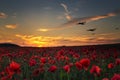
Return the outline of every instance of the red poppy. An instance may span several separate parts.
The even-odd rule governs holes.
[[[81,63],[83,67],[86,71],[87,70],[90,64],[90,59],[86,58],[84,58],[80,60],[80,65]]]
[[[70,66],[68,65],[66,65],[62,68],[68,73],[70,72]]]
[[[5,74],[5,72],[3,70],[1,73],[0,71],[0,75],[2,78]]]
[[[40,73],[43,73],[45,71],[44,67],[42,67],[39,69]]]
[[[94,76],[98,75],[99,76],[101,71],[100,67],[95,65],[94,64],[90,70],[90,73],[96,75]]]
[[[7,74],[8,75],[11,77],[15,74],[14,70],[9,67],[8,66],[5,70],[5,71]]]
[[[9,80],[13,77],[7,76],[3,76],[5,77],[1,77],[0,80]]]
[[[46,63],[46,58],[42,57],[41,59],[40,57],[40,62],[42,63]]]
[[[76,53],[77,54],[73,54],[73,56],[75,59],[79,59],[80,57],[80,55]]]
[[[120,74],[114,74],[114,76],[110,79],[113,80],[120,80]]]
[[[55,60],[50,59],[49,61],[48,59],[48,63],[51,64],[55,64]]]
[[[12,61],[10,64],[10,69],[15,70],[19,70],[20,68],[20,64],[16,62]]]
[[[108,66],[109,70],[110,69],[114,67],[114,64],[113,63],[109,63]]]
[[[116,59],[115,63],[116,65],[120,65],[120,58]]]
[[[69,65],[71,68],[74,64],[73,63],[69,63]]]
[[[36,60],[32,59],[30,59],[29,64],[31,66],[35,66],[36,64]]]
[[[58,68],[54,65],[52,66],[48,69],[48,71],[53,72],[55,72],[57,69]]]
[[[81,63],[77,61],[75,64],[76,68],[79,70],[83,69],[82,68],[82,64],[79,64]]]
[[[39,69],[35,69],[33,72],[33,76],[38,76],[40,72],[40,70]]]
[[[92,54],[91,58],[92,60],[96,60],[97,56],[95,53],[93,54]]]
[[[70,58],[66,56],[65,55],[65,60],[68,61],[70,60]]]

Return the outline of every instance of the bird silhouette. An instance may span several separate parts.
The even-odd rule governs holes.
[[[80,23],[76,23],[79,25],[85,25],[86,22],[78,22]]]
[[[115,28],[117,30],[120,28],[117,28],[119,27]]]
[[[96,30],[96,28],[91,28],[93,29],[89,29],[86,31],[91,31],[92,32]]]

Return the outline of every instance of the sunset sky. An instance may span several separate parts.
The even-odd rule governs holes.
[[[34,46],[38,47],[53,46],[73,46],[84,45],[103,44],[120,43],[120,0],[0,0],[0,43],[4,43],[8,42],[17,44],[23,46]],[[96,29],[93,31],[89,30],[91,29]],[[84,24],[77,24],[79,23],[86,23]]]

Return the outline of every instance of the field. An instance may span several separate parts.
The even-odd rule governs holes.
[[[120,45],[102,45],[100,46],[93,46],[73,47],[64,47],[66,46],[60,47],[46,47],[41,48],[27,47],[0,47],[0,80],[120,80]]]

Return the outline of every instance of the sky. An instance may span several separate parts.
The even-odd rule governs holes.
[[[17,44],[23,46],[41,47],[62,46],[73,46],[86,45],[107,44],[120,43],[120,0],[1,0],[0,3],[0,43],[12,43]]]

